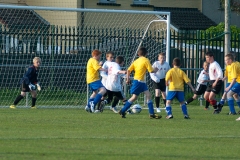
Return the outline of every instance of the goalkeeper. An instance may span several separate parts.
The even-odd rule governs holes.
[[[35,57],[33,60],[33,65],[28,68],[26,73],[24,75],[20,82],[21,86],[21,94],[17,96],[13,103],[10,107],[11,109],[15,109],[17,104],[26,96],[26,92],[30,92],[32,96],[32,103],[31,108],[36,109],[36,105],[37,95],[36,89],[41,90],[41,88],[39,84],[37,78],[40,64],[41,66],[41,59],[39,57]]]

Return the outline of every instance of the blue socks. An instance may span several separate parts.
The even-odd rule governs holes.
[[[231,96],[231,98],[228,98],[228,102],[229,108],[231,113],[236,113],[234,106],[234,100]]]
[[[89,103],[90,101],[94,101],[94,98],[89,98],[87,106],[90,108],[90,104]]]
[[[222,105],[224,105],[225,101],[224,99],[221,99],[219,103]]]
[[[172,111],[171,106],[166,106],[166,109],[167,115],[172,115]]]
[[[182,110],[182,111],[184,115],[188,115],[187,110],[187,108],[185,104],[184,104],[181,106]]]
[[[153,103],[151,100],[147,102],[147,103],[149,110],[149,114],[152,115],[154,114],[154,110]]]
[[[102,95],[101,94],[97,94],[95,98],[94,99],[94,107],[100,100],[101,102]]]
[[[124,106],[121,110],[122,110],[122,113],[126,112],[130,107],[132,104],[131,102],[127,101],[126,102]]]

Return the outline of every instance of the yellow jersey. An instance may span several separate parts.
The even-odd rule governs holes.
[[[169,91],[184,91],[184,82],[186,83],[191,82],[190,80],[185,73],[186,72],[183,72],[180,68],[176,67],[171,69],[167,72],[165,79],[166,82],[170,81],[169,87]]]
[[[100,63],[94,58],[90,58],[87,63],[87,73],[86,78],[87,84],[91,83],[95,81],[100,80],[99,74],[98,70],[102,67],[98,64]]]
[[[239,83],[240,83],[240,66],[238,62],[234,62],[229,66],[231,66],[230,69],[231,78],[234,79],[232,78],[236,78],[236,82]],[[232,79],[231,81],[228,83],[231,83]]]
[[[147,69],[149,73],[150,72],[151,72],[155,69],[153,69],[151,64],[148,58],[142,56],[140,57],[134,61],[128,69],[131,72],[132,71],[136,72],[134,74],[134,80],[144,81],[145,76]]]
[[[231,65],[227,65],[224,73],[225,77],[227,77],[227,83],[231,83],[232,79],[231,76],[231,72],[230,71]]]

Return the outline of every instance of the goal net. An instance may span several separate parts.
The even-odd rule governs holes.
[[[16,96],[20,94],[20,81],[29,66],[32,65],[32,59],[37,56],[43,60],[39,72],[38,79],[42,88],[37,97],[37,107],[42,108],[54,108],[56,107],[77,108],[85,106],[90,92],[86,83],[86,65],[93,49],[98,49],[103,52],[102,61],[106,60],[105,53],[112,50],[116,56],[121,55],[125,57],[125,68],[129,67],[132,61],[137,58],[136,52],[141,45],[148,49],[149,54],[148,56],[152,63],[157,59],[158,53],[163,52],[169,53],[169,18],[170,16],[168,12],[115,10],[85,9],[28,6],[0,5],[1,32],[0,45],[1,76],[0,93],[1,99],[0,106],[7,107],[12,104]],[[31,104],[31,95],[29,94],[26,98],[19,103],[17,107],[29,107]],[[147,84],[152,92],[152,84],[148,74],[146,78]],[[129,90],[130,86],[125,85],[124,91],[129,98]],[[144,104],[144,96],[141,95],[137,103]]]

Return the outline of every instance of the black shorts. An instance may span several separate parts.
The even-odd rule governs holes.
[[[206,89],[207,89],[207,85],[198,84],[196,88],[196,90],[195,94],[198,95],[203,95],[201,94],[205,93]]]
[[[107,90],[108,98],[108,99],[110,102],[113,98],[113,96],[117,97],[120,101],[121,100],[125,99],[123,92],[119,91],[118,92],[112,91]]]
[[[20,88],[22,92],[29,92],[30,90],[28,84],[27,86],[24,82],[22,83]]]
[[[162,92],[166,92],[166,88],[165,77],[164,79],[160,79],[160,81],[161,82],[157,83],[153,81],[153,85],[154,89],[160,89]]]
[[[221,80],[218,81],[216,86],[214,87],[212,87],[212,83],[213,84],[215,80],[213,80],[209,83],[211,84],[208,86],[206,91],[208,92],[212,92],[216,94],[218,94],[220,92],[223,85],[223,81]]]

